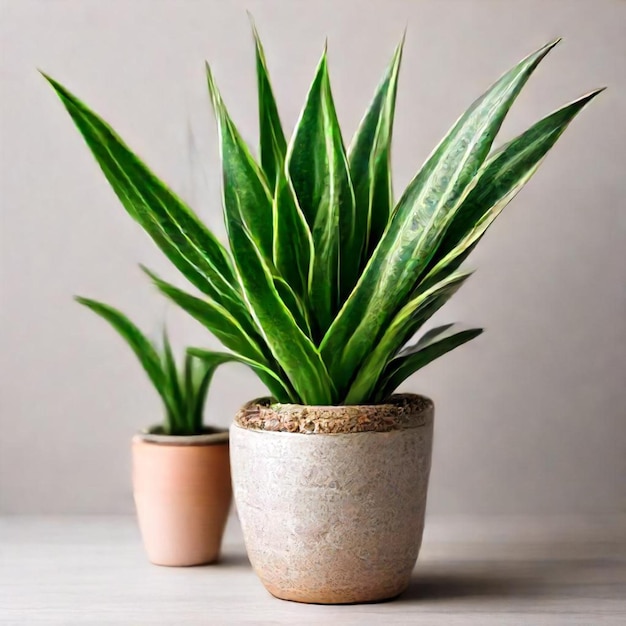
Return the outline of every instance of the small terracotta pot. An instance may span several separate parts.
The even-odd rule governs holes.
[[[205,434],[194,436],[166,436],[143,432],[134,436],[132,442],[133,472],[133,490],[140,530],[148,557],[153,564],[169,566],[187,566],[213,563],[218,559],[224,530],[232,497],[230,473],[228,432],[213,430]]]
[[[376,406],[309,407],[293,405],[269,406],[268,400],[258,400],[248,404],[238,413],[231,429],[231,466],[236,504],[251,564],[267,590],[278,598],[303,602],[328,604],[370,602],[395,597],[407,588],[420,549],[431,459],[434,406],[428,398],[407,394],[394,396],[388,404]]]

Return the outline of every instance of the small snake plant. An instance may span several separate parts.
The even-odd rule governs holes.
[[[471,272],[458,269],[502,210],[536,171],[544,157],[579,111],[602,90],[595,90],[555,111],[495,151],[491,147],[509,109],[533,72],[558,40],[535,51],[502,76],[462,114],[396,202],[393,195],[390,157],[394,111],[403,43],[399,45],[349,146],[346,151],[332,97],[325,49],[290,141],[281,124],[261,43],[255,29],[260,137],[258,159],[253,156],[229,115],[208,65],[205,72],[218,127],[223,180],[223,209],[230,247],[225,247],[190,208],[143,164],[108,124],[59,83],[47,76],[127,212],[143,227],[170,260],[202,295],[192,295],[150,273],[159,290],[208,328],[242,362],[254,369],[277,401],[313,405],[378,403],[384,401],[407,377],[436,358],[479,335],[482,329],[460,329],[450,323],[428,331],[415,344],[408,344],[424,324],[466,281]],[[197,349],[196,356],[210,358]]]
[[[165,409],[165,420],[159,428],[159,434],[181,436],[202,434],[205,430],[203,423],[203,413],[208,391],[213,375],[220,364],[234,360],[230,354],[216,352],[205,352],[202,360],[188,353],[185,357],[184,364],[179,372],[167,333],[163,331],[163,344],[161,350],[156,346],[120,311],[104,303],[77,296],[76,301],[90,309],[107,321],[127,343],[136,355],[149,379],[160,396]]]

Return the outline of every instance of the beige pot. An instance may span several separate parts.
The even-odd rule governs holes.
[[[186,566],[212,563],[218,559],[225,525],[231,500],[228,432],[215,430],[210,433],[194,436],[169,436],[139,433],[132,440],[133,471],[133,489],[139,525],[144,545],[150,561],[157,565]]]
[[[434,407],[428,398],[408,394],[394,396],[389,404],[377,406],[317,407],[282,405],[271,408],[263,400],[250,403],[239,412],[231,429],[231,465],[236,504],[249,557],[254,569],[269,592],[281,599],[323,604],[368,602],[392,598],[407,588],[421,543],[431,458]]]

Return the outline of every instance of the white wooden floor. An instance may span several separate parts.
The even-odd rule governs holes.
[[[182,569],[151,566],[144,557],[134,519],[121,517],[46,518],[0,517],[0,622],[3,626],[49,624],[67,625],[181,625],[192,624],[215,625],[243,624],[348,625],[499,625],[626,625],[626,518],[546,519],[495,518],[429,519],[423,547],[410,589],[396,601],[380,604],[345,606],[313,606],[275,600],[265,591],[249,567],[236,518],[229,523],[221,565]]]

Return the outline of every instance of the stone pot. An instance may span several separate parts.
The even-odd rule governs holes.
[[[431,459],[434,408],[431,400],[420,396],[406,394],[393,396],[388,404],[371,406],[310,407],[295,405],[269,405],[268,399],[252,401],[239,411],[231,428],[231,467],[236,505],[249,558],[255,571],[269,592],[280,599],[311,603],[334,604],[378,601],[395,597],[407,588],[420,549]]]
[[[229,432],[209,428],[205,434],[193,436],[170,436],[150,432],[141,432],[132,438],[133,490],[140,530],[149,560],[154,564],[169,566],[187,566],[213,563],[218,559],[224,530],[232,496],[229,461]]]

